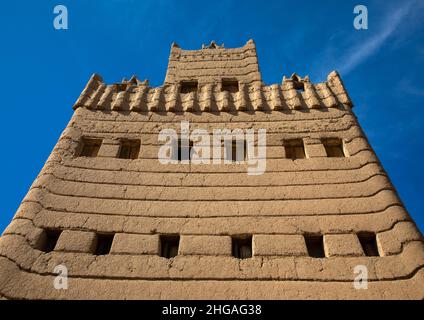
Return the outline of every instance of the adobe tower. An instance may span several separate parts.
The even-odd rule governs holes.
[[[164,86],[154,88],[134,77],[115,84],[105,84],[99,75],[92,76],[74,106],[75,112],[41,171],[0,240],[0,297],[10,299],[316,299],[424,299],[424,244],[422,236],[409,216],[352,112],[352,103],[337,72],[331,72],[324,83],[312,83],[307,76],[284,77],[281,84],[265,85],[262,81],[254,42],[250,40],[241,48],[228,49],[213,42],[197,50],[184,50],[172,44]],[[212,133],[215,129],[266,130],[266,171],[262,174],[248,175],[248,162],[225,151],[226,163],[193,164],[182,157],[183,146],[195,151],[197,141],[184,141],[178,134],[180,150],[171,154],[177,163],[163,164],[157,157],[163,145],[158,136],[163,129],[181,132],[181,121],[189,121],[191,131],[199,129]],[[218,150],[238,150],[239,143],[228,148],[220,142],[212,144]]]

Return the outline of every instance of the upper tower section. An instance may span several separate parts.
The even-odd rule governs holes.
[[[289,77],[284,76],[280,84],[267,85],[262,82],[254,40],[249,40],[242,48],[225,49],[223,45],[217,45],[214,41],[198,50],[184,50],[174,43],[172,44],[166,77],[163,85],[158,87],[150,87],[148,80],[140,81],[135,75],[128,80],[124,78],[120,83],[106,84],[99,75],[94,74],[89,81],[74,105],[74,109],[81,107],[100,110],[115,110],[143,112],[211,112],[265,111],[280,110],[301,110],[340,107],[345,106],[352,107],[353,105],[338,73],[334,71],[328,74],[326,82],[312,83],[307,75],[302,77],[294,73]]]
[[[208,45],[202,45],[201,50],[186,50],[182,49],[175,43],[172,44],[165,81],[165,85],[194,81],[200,85],[224,83],[227,81],[229,85],[234,81],[238,81],[239,84],[252,85],[260,85],[262,81],[259,69],[255,43],[250,39],[243,47],[227,49],[223,45],[218,45],[213,41]]]

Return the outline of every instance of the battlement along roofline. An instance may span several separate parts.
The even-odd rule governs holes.
[[[198,82],[196,90],[186,93],[181,93],[181,86],[183,82],[167,83],[159,87],[150,87],[148,80],[139,80],[136,76],[132,76],[130,80],[124,79],[119,83],[105,84],[101,76],[97,74],[93,74],[73,107],[75,109],[82,107],[95,110],[111,110],[173,112],[184,112],[189,111],[198,112],[253,111],[301,110],[344,107],[343,106],[353,107],[353,104],[347,92],[339,75],[336,71],[332,71],[325,82],[313,84],[307,76],[303,77],[293,74],[289,77],[284,76],[281,84],[265,85],[261,82],[249,83],[238,82],[238,92],[230,92],[223,90],[223,81],[219,81],[202,83]]]

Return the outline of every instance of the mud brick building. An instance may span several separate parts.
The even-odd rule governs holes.
[[[281,84],[265,85],[262,81],[254,42],[250,40],[241,48],[228,49],[213,42],[197,50],[184,50],[174,43],[171,48],[167,73],[163,86],[154,88],[134,77],[115,84],[106,84],[98,74],[92,76],[74,106],[75,112],[41,171],[0,240],[0,298],[103,299],[250,299],[306,299],[310,298],[363,299],[424,299],[424,245],[422,236],[411,219],[362,131],[352,110],[353,105],[337,72],[331,72],[323,83],[312,83],[309,78],[295,75],[284,77]],[[192,128],[267,129],[266,173],[249,177],[245,164],[234,163],[221,165],[161,164],[158,160],[158,133],[165,128],[179,129],[181,120],[188,120]],[[54,289],[56,265],[66,266],[68,273],[68,289]],[[356,266],[366,266],[368,289],[355,289]]]

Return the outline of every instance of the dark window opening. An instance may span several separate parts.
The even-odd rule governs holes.
[[[323,240],[323,236],[321,235],[305,235],[304,237],[307,248],[308,253],[310,257],[319,258],[324,258],[325,256]]]
[[[193,141],[191,140],[184,140],[178,139],[177,152],[176,156],[175,154],[173,158],[179,161],[185,160],[189,160],[192,158],[193,146]],[[184,141],[184,145],[183,143]]]
[[[198,90],[198,82],[196,81],[181,81],[180,84],[180,92],[184,94],[187,93],[193,92],[197,92]]]
[[[228,142],[224,141],[224,146],[225,145],[227,149],[226,155],[228,156],[227,160],[230,160],[234,162],[238,161],[242,161],[246,159],[247,153],[246,141],[243,139],[241,140],[233,139],[230,144],[228,140]],[[230,156],[230,148],[231,150],[231,159]],[[228,144],[226,145],[225,144],[226,142]]]
[[[307,156],[305,154],[303,140],[301,139],[292,139],[290,140],[285,140],[284,142],[284,146],[286,154],[286,158],[294,160],[297,159],[303,159]]]
[[[81,150],[79,156],[84,157],[96,157],[100,148],[102,141],[101,139],[83,138],[81,141]]]
[[[48,230],[44,230],[45,238],[44,242],[42,246],[41,251],[43,251],[47,253],[52,251],[54,250],[60,235],[62,231],[58,229],[46,229]]]
[[[327,157],[345,157],[345,154],[343,148],[343,144],[341,139],[333,138],[328,138],[326,139],[322,139],[322,142],[326,151]]]
[[[240,259],[244,259],[251,258],[252,256],[252,236],[235,236],[237,237],[232,237],[232,253],[234,257]]]
[[[121,142],[121,145],[119,154],[119,158],[126,159],[134,159],[138,158],[140,147],[140,140],[125,140]]]
[[[178,255],[179,244],[180,238],[178,235],[164,235],[160,236],[160,249],[161,257],[170,258],[172,258]]]
[[[360,233],[357,235],[363,250],[364,254],[367,256],[379,256],[379,253],[377,244],[376,239],[376,235],[373,233]]]
[[[111,248],[114,236],[114,234],[97,234],[97,244],[95,254],[98,255],[106,255],[110,253]]]
[[[226,91],[232,93],[238,92],[239,90],[239,84],[237,80],[233,79],[222,79],[221,87],[221,91]]]
[[[304,87],[304,83],[299,81],[295,81],[293,82],[294,88],[297,92],[304,92],[305,88]]]

